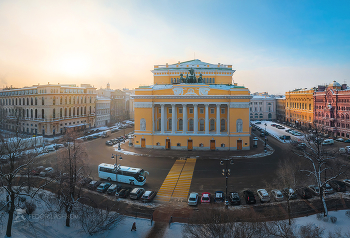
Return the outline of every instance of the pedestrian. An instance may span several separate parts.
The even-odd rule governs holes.
[[[131,231],[136,231],[136,222],[134,222],[132,226]]]

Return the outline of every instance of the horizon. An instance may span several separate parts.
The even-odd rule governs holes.
[[[175,4],[165,1],[161,1],[150,4],[142,1],[123,2],[119,1],[72,1],[49,2],[41,0],[25,1],[0,1],[0,30],[2,34],[0,40],[0,87],[8,86],[19,87],[50,83],[55,84],[79,84],[87,83],[103,89],[109,81],[112,89],[135,88],[140,86],[153,84],[152,70],[154,65],[171,64],[196,59],[213,64],[230,64],[235,71],[232,81],[246,87],[252,92],[269,92],[269,94],[281,94],[299,88],[311,88],[337,81],[341,84],[348,83],[350,72],[350,34],[347,30],[350,26],[350,2],[339,0],[336,4],[325,1],[317,2],[302,2],[250,1],[246,2],[234,1],[215,3],[208,1],[180,1]]]

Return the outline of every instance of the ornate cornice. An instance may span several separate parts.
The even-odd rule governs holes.
[[[198,96],[177,95],[135,95],[131,97],[134,99],[250,99],[253,97],[249,95],[231,96],[233,95],[228,96],[216,95],[200,96],[196,95]]]

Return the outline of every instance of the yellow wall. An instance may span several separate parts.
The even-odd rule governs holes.
[[[309,123],[313,123],[314,117],[314,103],[313,96],[314,90],[312,89],[310,90],[302,90],[290,92],[286,92],[285,94],[286,100],[286,119],[290,122],[295,122],[297,121],[303,123],[301,124]]]

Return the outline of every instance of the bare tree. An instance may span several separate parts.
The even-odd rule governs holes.
[[[31,190],[25,190],[24,187],[29,186],[30,180],[26,182],[18,182],[18,175],[25,169],[29,170],[31,164],[33,164],[36,159],[38,152],[36,149],[32,138],[26,138],[20,134],[20,116],[16,113],[22,110],[14,110],[14,114],[10,117],[3,115],[2,121],[10,124],[14,131],[13,133],[0,133],[0,159],[6,162],[0,166],[0,184],[6,192],[6,200],[0,208],[0,212],[6,210],[8,217],[6,232],[7,237],[11,237],[12,231],[12,225],[14,217],[14,213],[18,206],[17,200],[24,196],[34,197],[38,190],[47,185],[50,181],[46,182],[38,188]]]
[[[59,200],[61,205],[64,209],[66,214],[66,226],[69,227],[71,215],[78,204],[81,197],[80,195],[81,185],[80,181],[86,176],[85,158],[87,158],[84,148],[81,143],[78,143],[76,139],[78,135],[75,133],[68,133],[64,136],[63,141],[67,142],[67,147],[59,151],[58,154],[59,192],[58,190]]]
[[[323,145],[323,138],[321,135],[320,129],[316,125],[312,129],[312,133],[305,131],[305,134],[303,142],[306,144],[305,148],[301,148],[300,145],[296,145],[296,148],[293,149],[293,152],[301,158],[308,160],[308,165],[304,166],[300,171],[304,173],[309,177],[313,179],[316,185],[319,187],[320,191],[319,196],[322,202],[324,210],[324,216],[328,216],[328,211],[324,195],[324,191],[326,184],[333,180],[334,180],[346,172],[348,168],[348,161],[344,160],[343,158],[333,151],[326,150]],[[327,172],[328,177],[324,176]]]

